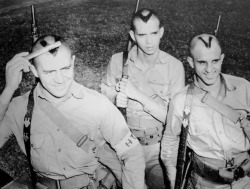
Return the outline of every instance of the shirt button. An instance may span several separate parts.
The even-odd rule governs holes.
[[[57,129],[57,131],[60,131],[60,129]]]
[[[61,149],[58,149],[58,152],[61,152]]]
[[[65,166],[63,169],[66,170]]]

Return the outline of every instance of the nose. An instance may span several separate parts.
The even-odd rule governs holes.
[[[146,38],[146,43],[148,44],[152,43],[152,38],[149,34]]]
[[[62,83],[63,83],[63,76],[61,72],[62,71],[57,71],[55,76],[54,81],[59,84]]]
[[[210,63],[207,63],[206,68],[206,72],[211,72],[213,70],[213,66],[212,63],[208,62]]]

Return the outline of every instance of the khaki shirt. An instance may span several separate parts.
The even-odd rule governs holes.
[[[71,88],[71,92],[68,98],[56,107],[69,121],[75,128],[85,133],[87,129],[93,137],[95,135],[100,139],[107,141],[116,150],[118,157],[126,162],[123,172],[125,180],[127,181],[125,188],[144,188],[144,175],[145,161],[141,147],[137,139],[128,138],[132,135],[123,117],[117,109],[106,97],[95,91],[73,82]],[[34,100],[35,104],[32,117],[31,130],[31,154],[32,164],[34,168],[39,174],[55,179],[63,179],[85,173],[92,174],[100,164],[92,151],[88,153],[79,147],[65,135],[49,117],[41,110],[40,105],[43,101],[50,101],[45,98],[40,89],[41,85],[39,83],[34,92]],[[25,153],[23,137],[23,131],[24,117],[26,113],[29,93],[24,95],[14,98],[10,104],[8,109],[4,115],[7,105],[1,105],[0,112],[2,121],[0,124],[0,148],[12,134],[14,134],[23,152]],[[129,142],[130,146],[125,144]]]
[[[128,55],[128,60],[127,58],[129,80],[142,92],[149,97],[153,97],[156,93],[163,101],[163,103],[153,103],[145,104],[144,106],[140,103],[130,98],[128,102],[127,113],[127,117],[136,117],[148,119],[155,119],[155,117],[162,117],[166,118],[168,107],[169,102],[177,91],[178,91],[184,87],[184,69],[182,63],[178,60],[172,56],[162,51],[159,51],[159,55],[156,61],[147,69],[143,70],[137,61],[137,48],[136,46],[131,49]],[[113,55],[108,65],[107,72],[102,81],[101,88],[102,93],[106,95],[114,104],[117,93],[115,89],[116,84],[122,76],[123,53],[121,52]],[[166,121],[159,120],[163,123]]]
[[[207,105],[201,102],[202,97],[205,95],[205,92],[197,87],[197,83],[195,82],[196,86],[194,90],[193,99],[191,108],[189,128],[187,144],[197,155],[204,157],[225,160],[233,157],[233,155],[242,152],[248,151],[250,148],[249,142],[240,126],[239,122],[236,124]],[[165,130],[162,141],[162,149],[161,156],[167,170],[170,180],[175,180],[176,169],[175,169],[177,158],[179,139],[182,123],[184,106],[188,87],[187,87],[174,97],[170,106],[167,122],[166,130]],[[224,74],[221,75],[221,76],[226,92],[219,97],[223,103],[242,113],[246,114],[250,112],[250,83],[244,79]]]

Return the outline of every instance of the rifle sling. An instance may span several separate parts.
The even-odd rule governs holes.
[[[123,57],[122,62],[123,60],[122,65],[122,78],[124,78],[128,79],[128,64],[126,64],[128,57],[128,51],[124,51],[123,53]],[[118,107],[119,110],[124,117],[126,121],[127,120],[126,113],[127,115],[126,110],[126,108]]]
[[[239,113],[232,108],[220,101],[216,98],[214,98],[208,91],[204,96],[201,101],[209,106],[227,118],[235,123],[237,123],[239,120],[241,116],[240,113]]]
[[[193,83],[188,86],[187,92],[184,109],[183,114],[183,122],[181,130],[179,146],[178,152],[177,163],[176,169],[177,168],[175,185],[175,189],[180,189],[183,183],[184,172],[184,168],[186,159],[187,141],[187,137],[189,128],[189,121],[192,103],[193,93],[194,88],[194,84]]]
[[[23,136],[26,153],[27,158],[29,165],[31,177],[33,187],[36,188],[36,183],[37,179],[36,178],[36,174],[32,166],[31,161],[31,157],[30,152],[31,148],[30,137],[30,132],[31,126],[32,116],[34,105],[34,101],[33,94],[35,87],[33,87],[30,92],[28,99],[27,111],[25,116],[24,119]]]

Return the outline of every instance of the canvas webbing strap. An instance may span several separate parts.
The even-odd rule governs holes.
[[[175,189],[180,189],[182,185],[184,176],[184,171],[186,158],[187,144],[187,138],[189,127],[189,121],[191,110],[193,95],[194,85],[193,83],[188,86],[188,88],[185,103],[183,114],[183,119],[181,131],[180,138],[178,153],[177,160],[177,164],[176,168],[177,168],[175,185]]]
[[[123,63],[122,67],[123,65],[122,73],[122,77],[128,79],[128,64],[126,64],[128,58],[128,54],[129,52],[128,51],[124,51],[123,54]]]
[[[59,110],[52,105],[52,104],[45,100],[39,100],[39,105],[40,107],[43,111],[50,119],[50,120],[54,122],[59,129],[68,137],[79,147],[83,149],[85,152],[89,152],[91,145],[92,147],[94,143],[88,136],[89,132],[90,131],[86,130],[86,134],[79,130],[70,123],[68,119],[65,118],[63,114],[59,112]]]
[[[31,163],[31,157],[30,152],[31,148],[30,137],[30,132],[31,126],[32,116],[34,105],[34,100],[33,96],[34,88],[36,87],[33,87],[30,92],[28,99],[27,111],[25,116],[24,119],[23,136],[26,153],[27,158],[29,165],[31,177],[33,187],[36,188],[36,174],[33,169],[33,167]]]
[[[124,78],[128,79],[129,75],[128,77],[128,64],[126,64],[128,57],[128,51],[124,51],[123,54],[122,70],[122,78]],[[127,116],[126,118],[127,111],[126,113],[126,108],[118,107],[119,111],[121,112],[125,119],[126,121],[127,119],[126,120]]]
[[[71,125],[67,119],[54,107],[46,101],[46,104],[42,104],[42,107],[40,102],[39,106],[42,108],[47,111],[44,111],[52,120],[64,133],[68,137],[77,144],[77,146],[88,152],[93,143],[87,135],[88,131],[85,135],[77,129]],[[119,182],[121,182],[121,176],[122,170],[121,163],[118,158],[114,150],[106,143],[101,146],[97,146],[99,150],[96,150],[96,156],[102,164],[110,168],[115,175]],[[28,102],[27,111],[24,121],[24,136],[25,146],[30,167],[32,182],[34,184],[33,188],[36,188],[36,181],[37,183],[36,175],[31,164],[30,147],[30,134],[31,122],[32,114],[34,106],[34,99],[33,95],[34,87],[31,91]],[[108,173],[109,181],[111,183],[111,177]],[[115,181],[114,175],[112,181]],[[103,182],[103,186],[107,184]],[[56,115],[53,118],[52,115]]]
[[[237,123],[240,119],[241,116],[240,113],[239,113],[232,108],[220,101],[216,98],[212,96],[208,91],[204,96],[201,101],[209,106],[227,118],[235,123]]]

